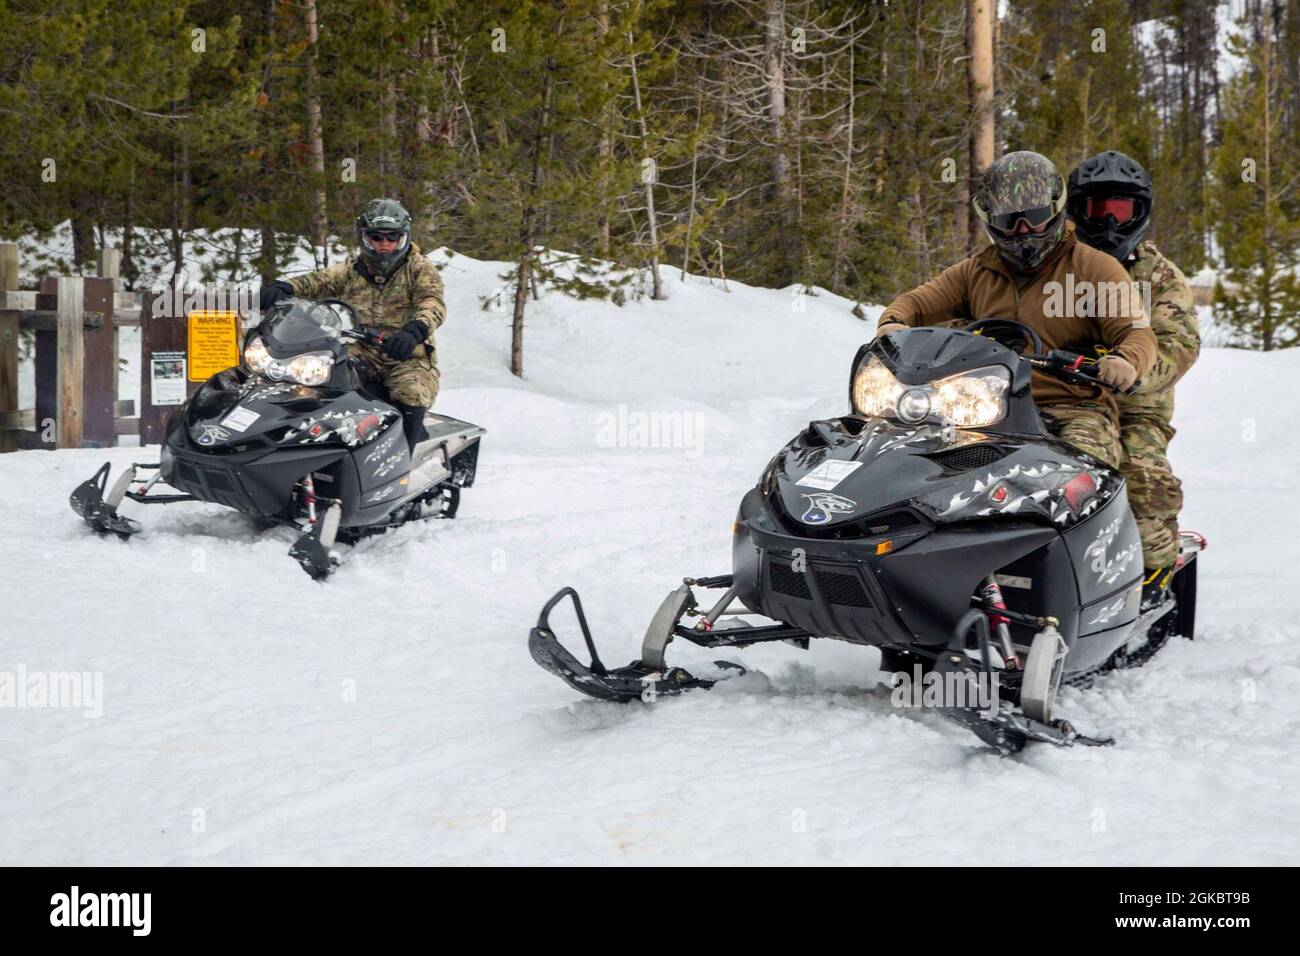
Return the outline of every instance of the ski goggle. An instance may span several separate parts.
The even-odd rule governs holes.
[[[1101,220],[1109,216],[1113,216],[1117,224],[1123,224],[1131,221],[1137,213],[1137,204],[1133,198],[1123,197],[1087,197],[1083,216],[1088,219]]]
[[[368,239],[373,242],[379,241],[394,242],[399,242],[403,236],[403,232],[394,231],[368,230],[365,234]]]
[[[1060,210],[1057,206],[1050,205],[999,215],[981,216],[988,225],[1008,237],[1015,235],[1021,222],[1025,223],[1033,233],[1037,233],[1042,231]]]

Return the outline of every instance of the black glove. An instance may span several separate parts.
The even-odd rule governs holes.
[[[384,354],[400,361],[410,358],[417,345],[423,343],[428,335],[428,327],[423,321],[413,320],[406,324],[400,332],[386,336],[383,341],[382,350]]]
[[[270,285],[262,287],[260,291],[259,304],[260,310],[264,311],[282,299],[294,296],[295,292],[291,284],[282,280],[277,280]]]

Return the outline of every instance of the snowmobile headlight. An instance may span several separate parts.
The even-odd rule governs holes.
[[[251,372],[264,375],[271,358],[261,338],[253,338],[246,345],[244,351],[244,361]]]
[[[917,424],[925,420],[931,411],[931,400],[928,388],[908,388],[899,398],[896,405],[897,416],[904,422],[908,424]]]
[[[986,427],[1001,421],[1007,413],[1007,396],[1010,386],[1010,372],[1003,366],[987,366],[945,378],[933,383],[931,401],[932,415],[942,421],[960,428]]]
[[[318,386],[328,382],[333,366],[333,356],[326,351],[299,355],[285,363],[285,377],[304,386]]]
[[[852,393],[854,410],[865,417],[890,417],[913,426],[925,421],[963,428],[977,428],[990,426],[1002,420],[1007,412],[1007,396],[1010,386],[1010,371],[1003,366],[986,366],[921,385],[909,386],[899,382],[879,358],[873,355],[856,372]]]
[[[877,356],[873,355],[859,367],[854,379],[852,393],[852,402],[856,413],[869,417],[883,417],[893,414],[899,397],[903,390],[903,386]]]

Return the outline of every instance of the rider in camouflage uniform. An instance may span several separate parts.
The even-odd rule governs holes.
[[[1058,314],[1051,306],[1054,292],[1069,286],[1130,289],[1130,278],[1115,258],[1079,242],[1066,216],[1067,189],[1065,179],[1047,157],[1026,150],[1003,155],[984,172],[972,203],[993,245],[953,265],[932,280],[895,298],[878,319],[878,336],[901,328],[930,325],[964,325],[975,319],[998,317],[1017,320],[1037,332],[1047,349],[1079,349],[1079,343],[1101,343],[1108,351],[1097,363],[1098,378],[1118,390],[1128,389],[1149,369],[1158,348],[1140,300],[1126,295],[1115,303],[1098,294],[1094,309]],[[1035,371],[1032,380],[1034,402],[1058,423],[1060,437],[1109,466],[1119,466],[1123,458],[1116,394],[1095,387],[1070,384]]]
[[[358,342],[349,343],[349,353],[361,362],[369,378],[387,388],[392,403],[403,415],[405,432],[412,447],[424,435],[423,412],[434,403],[440,380],[433,334],[445,318],[443,282],[437,269],[410,239],[411,216],[396,200],[379,198],[368,202],[356,219],[358,255],[320,271],[277,282],[263,291],[261,303],[263,310],[281,298],[291,295],[314,299],[338,298],[353,306],[362,324],[384,335],[382,348]]]
[[[1149,224],[1153,193],[1150,176],[1140,165],[1120,152],[1107,151],[1082,162],[1070,175],[1068,210],[1081,240],[1116,257],[1126,267],[1132,279],[1149,290],[1150,316],[1159,349],[1156,362],[1143,378],[1135,394],[1119,398],[1121,437],[1129,500],[1141,533],[1147,577],[1147,600],[1161,596],[1178,553],[1178,514],[1182,504],[1181,482],[1174,475],[1167,459],[1167,446],[1173,435],[1174,386],[1195,361],[1200,348],[1199,325],[1191,289],[1179,268],[1160,253],[1153,242],[1143,239]]]

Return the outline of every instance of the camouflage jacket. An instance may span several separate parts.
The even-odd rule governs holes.
[[[1160,253],[1153,242],[1146,240],[1138,246],[1135,260],[1127,265],[1132,281],[1150,284],[1150,311],[1151,326],[1158,342],[1158,354],[1155,362],[1143,377],[1141,385],[1134,396],[1120,396],[1121,410],[1131,407],[1144,407],[1158,404],[1162,395],[1169,393],[1198,357],[1200,345],[1199,323],[1190,286],[1179,268]]]
[[[315,299],[338,298],[355,307],[360,322],[368,326],[396,331],[412,320],[420,320],[429,327],[428,344],[433,345],[433,334],[445,318],[444,287],[439,271],[413,243],[401,267],[385,280],[372,278],[359,258],[353,257],[324,269],[287,280],[293,287],[296,295]]]

